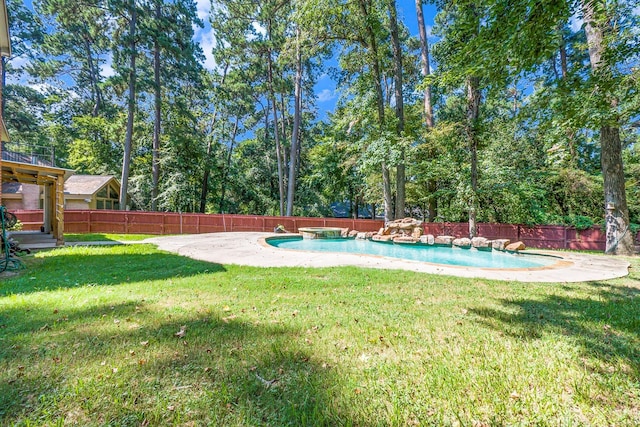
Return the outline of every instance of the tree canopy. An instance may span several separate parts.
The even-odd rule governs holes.
[[[315,0],[215,1],[205,17],[193,0],[37,0],[30,9],[17,0],[7,1],[14,56],[5,61],[4,115],[12,140],[26,145],[54,145],[58,164],[85,173],[114,174],[130,196],[119,207],[132,209],[292,215],[408,216],[438,221],[469,221],[473,235],[476,222],[504,222],[534,224],[607,225],[607,251],[627,254],[640,217],[640,30],[640,10],[634,1],[565,0],[561,1],[436,0],[428,4],[431,34],[426,34],[422,2],[396,2],[392,0]],[[336,101],[327,111],[318,82],[334,80]]]

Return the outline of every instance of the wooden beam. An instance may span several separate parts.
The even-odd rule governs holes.
[[[64,245],[64,175],[58,177],[55,184],[55,211],[54,226],[53,230],[58,246]]]

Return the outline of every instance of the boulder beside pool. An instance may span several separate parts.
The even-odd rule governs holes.
[[[508,239],[496,239],[492,241],[492,248],[496,250],[503,251],[505,251],[507,246],[512,242]]]
[[[520,241],[509,244],[509,245],[506,246],[505,250],[507,251],[514,252],[527,249],[524,243]]]

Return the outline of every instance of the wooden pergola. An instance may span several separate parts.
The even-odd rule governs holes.
[[[64,244],[64,180],[74,172],[72,170],[40,165],[33,165],[24,163],[2,160],[1,162],[2,176],[2,182],[16,182],[41,185],[44,187],[43,222],[43,232],[52,234],[56,240],[58,245]]]
[[[52,233],[58,245],[62,245],[64,241],[64,180],[74,171],[38,164],[32,164],[12,161],[2,160],[2,148],[0,143],[0,163],[2,182],[15,182],[36,184],[44,186],[44,203],[43,208],[44,212],[43,231],[47,233]],[[0,55],[3,59],[11,56],[11,49],[6,0],[0,0]],[[3,119],[3,113],[0,109],[0,140],[9,142],[9,137]],[[0,108],[2,104],[3,83],[0,79]],[[0,61],[0,74],[3,70],[4,61]],[[2,194],[0,185],[0,205],[2,202]]]

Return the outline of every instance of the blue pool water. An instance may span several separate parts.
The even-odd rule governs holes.
[[[480,251],[473,249],[466,249],[420,245],[412,245],[392,244],[350,239],[306,239],[290,238],[271,238],[266,240],[269,244],[278,248],[311,251],[328,252],[341,252],[374,255],[426,262],[440,264],[484,268],[497,268],[506,269],[543,267],[555,263],[558,259],[554,257],[506,253],[498,251]]]

